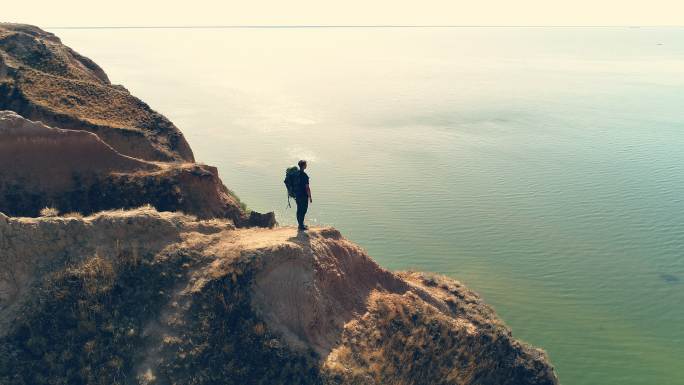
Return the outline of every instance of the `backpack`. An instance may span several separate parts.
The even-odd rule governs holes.
[[[288,207],[290,207],[290,198],[296,198],[296,193],[299,185],[300,175],[299,167],[293,166],[286,169],[284,183],[286,187],[288,196]]]

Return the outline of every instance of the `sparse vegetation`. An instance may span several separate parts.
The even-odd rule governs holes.
[[[151,173],[132,173],[110,174],[85,178],[78,175],[73,176],[72,189],[61,191],[55,194],[25,187],[32,185],[30,181],[18,181],[12,184],[0,184],[0,211],[15,216],[59,216],[61,212],[68,213],[65,217],[87,216],[97,212],[114,209],[132,209],[145,205],[151,205],[160,211],[183,212],[203,218],[211,217],[228,218],[238,223],[249,217],[249,211],[246,205],[236,197],[224,192],[220,181],[209,173],[205,172],[199,175],[202,168],[192,168],[186,169],[180,168]],[[46,202],[50,202],[50,207],[44,207]]]
[[[59,216],[59,210],[53,207],[44,207],[44,208],[40,210],[40,216],[43,217],[54,217]]]
[[[0,236],[0,245],[21,261],[39,258],[48,251],[50,263],[33,263],[33,287],[23,278],[26,292],[10,326],[0,340],[0,384],[196,384],[313,384],[318,385],[453,384],[555,385],[553,373],[542,353],[518,343],[476,295],[455,282],[439,276],[405,273],[391,279],[389,272],[378,272],[370,259],[333,229],[314,230],[305,240],[292,241],[290,230],[234,230],[226,221],[212,226],[209,222],[189,223],[194,218],[172,213],[157,213],[145,207],[131,211],[109,211],[89,218],[87,227],[95,233],[72,237],[58,247],[39,246],[37,256],[22,254],[26,246]],[[344,320],[344,330],[326,321],[313,325],[307,321],[302,327],[334,333],[337,339],[323,353],[302,334],[297,345],[277,327],[288,322],[279,312],[267,317],[253,304],[258,295],[273,295],[268,291],[254,292],[263,271],[272,271],[267,259],[276,259],[288,278],[298,276],[287,269],[304,269],[312,274],[334,272],[342,287],[314,279],[311,284],[318,297],[290,304],[297,314],[315,309],[319,301],[346,298],[366,303],[367,309]],[[46,234],[82,228],[72,221],[23,220],[14,220],[15,225]],[[348,290],[343,283],[353,271],[361,284],[374,290]],[[323,263],[315,268],[308,260],[315,252]],[[385,280],[403,279],[403,284],[384,286]],[[84,258],[78,253],[90,247],[96,250]],[[410,281],[420,295],[405,289]],[[20,242],[36,242],[34,236]],[[299,333],[296,323],[290,332]]]
[[[81,213],[73,211],[62,215],[64,217],[69,218],[82,219],[83,217],[83,215]]]
[[[229,189],[227,189],[229,194],[237,203],[241,210],[247,214],[249,214],[251,211],[246,204],[239,197],[233,190]]]
[[[0,351],[0,383],[15,384],[112,384],[133,383],[134,368],[143,358],[140,348],[146,342],[141,335],[142,329],[150,319],[158,315],[169,296],[163,291],[173,285],[176,277],[172,272],[188,259],[186,254],[178,253],[168,260],[157,263],[148,256],[133,265],[131,256],[123,255],[115,259],[108,259],[95,255],[74,266],[70,266],[47,277],[26,306],[33,310],[17,321],[12,333],[0,340],[0,345],[6,349]]]
[[[262,321],[254,314],[244,288],[249,287],[254,272],[246,266],[228,271],[206,283],[201,291],[192,295],[190,307],[182,314],[173,315],[167,320],[162,315],[174,310],[169,304],[191,299],[179,298],[173,288],[204,262],[198,251],[174,248],[158,256],[146,255],[136,259],[125,253],[111,260],[97,255],[48,276],[26,306],[29,310],[18,320],[11,333],[0,341],[0,384],[129,384],[148,383],[151,377],[163,383],[208,384],[219,382],[225,384],[264,383],[275,384],[322,384],[316,373],[317,362],[313,355],[300,355],[290,350],[266,329]],[[143,332],[149,325],[156,325],[151,331]],[[155,366],[154,374],[145,365]],[[180,324],[170,319],[183,319]]]
[[[341,343],[325,362],[325,367],[339,383],[358,385],[395,383],[408,384],[419,384],[426,383],[438,385],[459,384],[497,384],[501,385],[542,384],[554,385],[554,374],[541,358],[543,353],[528,347],[512,339],[509,331],[496,317],[493,311],[480,300],[474,293],[448,278],[430,274],[408,273],[404,276],[430,288],[446,298],[457,317],[443,313],[410,291],[403,295],[380,293],[371,296],[369,312],[345,329]]]
[[[19,292],[22,279],[27,273],[29,261],[20,257],[14,253],[3,251],[0,255],[0,278],[0,306],[4,300],[11,302],[13,301]],[[0,249],[3,248],[4,239],[0,239]]]

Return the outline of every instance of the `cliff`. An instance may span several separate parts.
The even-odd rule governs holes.
[[[0,107],[13,111],[0,111],[0,270],[0,384],[376,384],[543,385],[559,383],[544,352],[515,340],[508,329],[476,294],[447,277],[415,272],[394,273],[380,268],[363,250],[332,228],[317,228],[301,233],[290,227],[275,228],[274,214],[247,213],[233,194],[222,183],[215,168],[195,163],[189,147],[176,127],[119,86],[112,86],[98,65],[61,44],[55,36],[32,26],[0,24]],[[67,215],[35,218],[48,205]]]
[[[131,95],[124,87],[111,84],[105,72],[94,62],[63,45],[56,36],[33,26],[0,23],[0,110],[11,110],[28,119],[37,120],[60,128],[92,132],[122,154],[146,160],[194,162],[194,156],[182,133],[165,117],[151,109],[147,104]]]
[[[556,384],[555,376],[543,352],[517,342],[481,298],[454,280],[420,273],[392,273],[377,266],[364,251],[331,228],[321,228],[303,234],[288,226],[275,229],[236,229],[228,220],[199,221],[181,214],[160,213],[149,207],[136,210],[106,212],[83,218],[0,218],[1,265],[7,267],[0,275],[0,383],[17,384],[68,383],[105,383],[204,384]]]
[[[17,216],[37,216],[43,207],[53,207],[64,213],[73,212],[84,214],[115,208],[134,208],[148,203],[163,211],[180,211],[204,218],[222,217],[230,219],[239,226],[257,225],[272,226],[275,221],[273,214],[246,213],[238,200],[222,183],[215,167],[192,163],[168,162],[152,162],[126,156],[119,153],[93,133],[49,127],[39,122],[32,122],[10,111],[0,111],[0,163],[4,165],[0,170],[0,211]]]
[[[113,208],[132,208],[148,203],[163,211],[182,211],[203,218],[217,217],[230,218],[239,226],[273,226],[276,222],[273,214],[248,213],[238,199],[222,184],[215,167],[195,163],[191,149],[180,131],[167,119],[130,94],[122,86],[112,85],[104,71],[94,62],[63,45],[57,37],[36,27],[24,25],[0,23],[0,160],[4,166],[0,171],[0,211],[11,215],[36,216],[43,207],[52,206],[63,212],[78,212],[86,214]]]

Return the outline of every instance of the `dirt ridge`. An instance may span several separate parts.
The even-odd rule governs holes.
[[[12,218],[0,215],[0,244],[6,252],[0,262],[14,272],[26,260],[33,266],[11,280],[6,273],[0,277],[0,383],[98,383],[98,378],[114,379],[120,384],[214,384],[268,383],[273,384],[558,384],[557,379],[544,352],[516,341],[507,328],[475,293],[449,278],[421,273],[392,273],[381,268],[361,249],[332,228],[316,228],[304,233],[292,227],[237,229],[227,220],[200,221],[177,213],[160,213],[150,207],[131,211],[114,211],[83,218]],[[20,285],[12,296],[9,289],[14,282]]]
[[[131,95],[124,87],[111,84],[106,74],[96,63],[62,44],[56,36],[33,26],[5,23],[0,23],[0,110],[12,110],[31,120],[39,120],[49,125],[67,129],[88,131],[94,133],[122,154],[146,160],[195,162],[192,151],[180,130],[162,115],[150,108],[146,103]]]

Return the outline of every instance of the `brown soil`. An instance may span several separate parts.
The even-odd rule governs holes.
[[[120,154],[94,134],[88,132],[53,128],[38,122],[29,121],[10,111],[0,111],[0,162],[5,166],[0,169],[0,211],[14,216],[37,216],[43,207],[53,207],[62,212],[79,212],[86,215],[99,211],[120,208],[134,208],[148,203],[162,211],[178,211],[194,215],[200,218],[229,218],[240,226],[257,225],[269,227],[275,223],[273,214],[246,213],[240,202],[222,183],[215,167],[191,163],[177,163],[149,162]]]
[[[343,238],[334,228],[317,228],[304,233],[290,227],[274,229],[235,229],[228,221],[198,221],[176,214],[143,209],[131,212],[117,211],[84,218],[0,218],[0,244],[5,252],[0,263],[9,267],[0,277],[0,383],[23,384],[61,383],[246,384],[558,384],[544,353],[512,339],[510,332],[476,294],[451,279],[417,273],[392,274],[376,265],[360,247]]]

